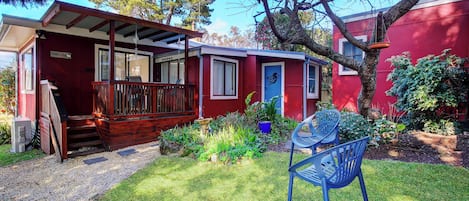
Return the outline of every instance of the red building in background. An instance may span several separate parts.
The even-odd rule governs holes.
[[[438,55],[445,49],[452,49],[451,53],[461,57],[469,57],[469,1],[459,0],[422,0],[412,10],[398,20],[388,29],[387,36],[391,43],[390,48],[382,49],[377,69],[377,81],[376,92],[372,102],[373,108],[378,108],[384,113],[388,113],[389,105],[395,102],[397,98],[388,96],[384,93],[392,86],[391,82],[386,80],[387,76],[393,69],[390,62],[385,61],[392,56],[401,54],[403,52],[409,51],[414,63],[419,58],[426,56],[430,54]],[[345,109],[353,111],[357,111],[357,99],[360,89],[360,83],[359,76],[354,72],[334,62],[332,71],[333,87],[333,103],[340,109]],[[368,12],[344,17],[343,18],[348,30],[356,37],[365,41],[370,41],[372,32],[370,27],[373,27],[377,12],[372,13]],[[333,48],[344,55],[345,52],[356,57],[364,56],[362,51],[350,45],[345,39],[338,29],[334,26],[333,33]],[[384,8],[383,12],[387,12]]]

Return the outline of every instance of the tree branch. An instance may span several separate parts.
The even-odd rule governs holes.
[[[275,21],[273,16],[268,5],[268,0],[262,0],[262,1],[267,18],[270,26],[271,26],[272,30],[272,31],[277,38],[278,38],[279,42],[283,43],[284,42],[286,41],[286,36],[281,35],[275,25]]]
[[[326,11],[327,15],[328,15],[339,30],[342,34],[350,43],[364,51],[368,48],[367,47],[366,43],[356,39],[350,32],[348,32],[344,22],[332,11],[328,3],[330,1],[326,0],[321,0],[321,2]],[[402,0],[404,1],[406,0]]]
[[[386,29],[387,29],[398,19],[407,13],[413,6],[417,4],[419,0],[401,0],[401,1],[397,3],[388,10],[383,16]]]

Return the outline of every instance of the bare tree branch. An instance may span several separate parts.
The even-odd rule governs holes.
[[[321,2],[326,11],[327,15],[328,15],[339,30],[342,34],[350,43],[359,48],[366,51],[367,47],[366,43],[356,39],[355,38],[350,32],[348,32],[344,22],[332,11],[329,5],[327,0],[321,0]]]

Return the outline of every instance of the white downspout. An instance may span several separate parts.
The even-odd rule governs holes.
[[[309,56],[308,58],[307,56],[303,65],[303,118],[304,120],[307,116],[307,96],[308,84],[307,86],[308,80],[308,72],[310,60]]]
[[[201,54],[202,49],[200,48],[198,52],[199,64],[199,114],[199,118],[203,118],[203,80],[203,69],[204,71],[203,62],[203,57]]]

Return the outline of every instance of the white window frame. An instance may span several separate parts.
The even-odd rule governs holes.
[[[99,49],[105,49],[109,51],[109,45],[95,44],[95,48],[94,52],[95,58],[94,64],[95,62],[95,81],[101,81],[101,70],[99,66]],[[149,82],[153,82],[153,66],[154,56],[153,52],[150,52],[138,50],[137,53],[141,55],[145,55],[150,56],[149,61],[149,76],[150,74]],[[135,49],[130,49],[118,47],[115,47],[115,50],[118,51],[128,53],[135,53]]]
[[[221,100],[238,99],[239,90],[239,61],[234,59],[232,59],[216,56],[211,56],[210,59],[210,99],[215,100]],[[235,66],[236,71],[235,80],[236,80],[235,93],[237,95],[233,96],[215,96],[213,91],[214,87],[214,61],[216,60],[228,62],[235,63],[236,67]]]
[[[308,64],[307,65],[307,85],[307,98],[310,99],[318,99],[319,97],[319,91],[321,90],[319,84],[319,72],[320,66],[316,65],[312,64],[314,63],[310,63]],[[309,68],[312,68],[310,67],[315,68],[315,93],[310,93],[309,90]]]
[[[341,75],[358,75],[358,72],[353,70],[345,71],[344,70],[344,66],[340,64],[339,65],[339,70],[338,74]],[[344,51],[343,44],[344,42],[348,42],[349,41],[345,38],[341,38],[340,40],[339,38],[339,52],[340,54],[344,54],[343,51]],[[356,39],[361,40],[364,42],[367,42],[367,36],[365,35],[361,35],[359,36],[355,36]],[[362,50],[362,58],[364,58],[364,53]]]
[[[36,63],[36,46],[34,42],[33,43],[29,45],[20,53],[20,57],[19,60],[21,63],[21,93],[24,94],[33,94],[35,93],[36,85],[36,72],[37,68]],[[32,89],[26,89],[26,72],[25,65],[23,62],[23,56],[27,51],[31,49],[32,47],[32,56],[31,60],[32,64],[32,80],[31,78],[32,85]]]

